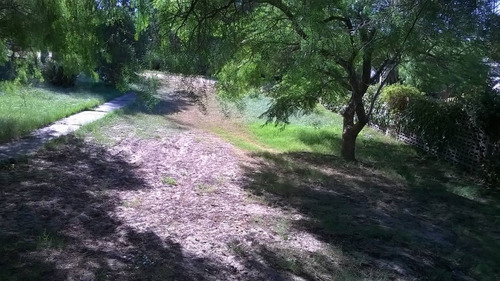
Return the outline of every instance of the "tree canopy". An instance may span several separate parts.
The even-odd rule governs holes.
[[[95,6],[95,2],[90,0],[79,1],[17,0],[10,1],[2,0],[0,4],[0,36],[2,40],[4,49],[8,43],[13,51],[51,51],[57,60],[64,64],[68,72],[78,72],[84,70],[93,70],[96,66],[96,56],[100,40],[97,28],[102,19]]]
[[[387,74],[399,67],[405,79],[415,85],[438,91],[450,88],[462,91],[468,86],[483,82],[488,74],[483,61],[487,54],[487,38],[491,35],[486,26],[493,17],[492,1],[370,0],[357,1],[247,0],[196,0],[174,1],[162,0],[155,3],[162,30],[175,37],[185,49],[194,47],[205,52],[205,58],[214,68],[219,81],[220,92],[230,95],[243,94],[251,89],[263,92],[273,98],[273,103],[265,114],[270,121],[287,122],[289,116],[295,112],[312,110],[318,102],[343,104],[342,113],[344,120],[342,156],[349,160],[355,160],[355,143],[357,135],[369,121],[373,103],[365,97],[368,87],[379,82],[379,91],[372,97],[376,99],[386,81]]]
[[[85,71],[115,83],[132,71],[131,65],[150,56],[151,65],[166,64],[171,70],[214,75],[218,78],[219,93],[235,98],[251,91],[259,91],[271,97],[273,101],[265,115],[269,121],[286,122],[292,113],[312,111],[318,103],[342,105],[341,113],[344,119],[342,155],[349,160],[355,160],[355,144],[357,136],[369,121],[375,101],[384,85],[391,81],[391,73],[399,72],[402,80],[428,92],[449,92],[460,94],[486,82],[488,70],[485,59],[498,59],[498,15],[494,11],[495,0],[472,1],[468,0],[314,0],[85,0],[81,1],[59,0],[0,0],[0,59],[6,62],[9,52],[12,56],[17,49],[30,52],[51,51],[55,60],[69,75]],[[377,90],[369,97],[365,94],[370,85],[377,85]]]
[[[135,38],[135,27],[139,2],[135,1],[119,0],[84,0],[80,1],[62,0],[0,0],[0,44],[1,54],[0,59],[3,63],[9,60],[8,55],[21,57],[26,57],[26,52],[36,57],[37,53],[51,53],[53,62],[57,67],[59,71],[64,71],[64,75],[75,76],[81,72],[85,72],[95,76],[99,73],[102,79],[116,84],[126,70],[127,66],[137,63],[138,45],[144,42],[143,38]]]

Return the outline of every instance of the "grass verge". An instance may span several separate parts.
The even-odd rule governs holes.
[[[83,110],[89,109],[120,95],[121,93],[114,89],[100,84],[88,85],[83,85],[75,88],[67,89],[48,87],[18,87],[14,86],[9,82],[2,82],[0,85],[0,142],[4,142],[14,138],[25,136],[33,130]]]

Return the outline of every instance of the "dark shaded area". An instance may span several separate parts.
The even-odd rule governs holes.
[[[80,75],[76,82],[74,86],[69,87],[65,87],[55,86],[48,83],[35,83],[34,86],[35,89],[41,89],[46,90],[60,94],[75,96],[81,94],[90,94],[101,97],[106,101],[118,97],[124,94],[112,86],[102,82],[96,82],[92,80],[84,75]]]
[[[147,230],[139,231],[130,227],[115,215],[116,210],[133,203],[120,201],[119,193],[129,191],[148,191],[152,188],[146,181],[141,167],[131,164],[125,153],[114,154],[107,148],[69,135],[52,142],[32,157],[0,164],[0,280],[231,280],[292,280],[279,267],[281,256],[268,263],[263,257],[269,257],[272,251],[258,247],[251,249],[252,254],[241,257],[242,268],[191,254],[183,250],[182,243]]]
[[[113,211],[122,205],[117,195],[119,191],[149,189],[133,166],[119,156],[111,155],[105,148],[81,141],[73,137],[68,137],[58,141],[55,149],[49,147],[32,158],[13,163],[5,163],[0,168],[1,199],[0,204],[0,280],[216,280],[215,276],[222,276],[227,269],[212,261],[184,254],[181,245],[167,239],[163,239],[151,232],[139,232],[124,225],[113,215]]]
[[[159,98],[155,97],[143,92],[138,94],[139,100],[140,101],[125,109],[126,115],[133,115],[138,113],[142,113],[165,116],[166,115],[170,115],[188,110],[193,106],[197,106],[202,112],[206,111],[206,106],[202,101],[205,96],[196,94],[192,91],[184,90],[175,90],[167,93],[165,97]]]
[[[309,232],[334,247],[342,249],[343,253],[359,264],[353,268],[360,278],[370,278],[370,272],[385,272],[390,280],[400,278],[412,280],[495,280],[499,278],[500,250],[497,216],[500,210],[494,203],[482,203],[467,199],[447,191],[446,182],[452,181],[443,169],[427,165],[430,161],[423,159],[407,159],[397,152],[401,147],[369,142],[361,143],[362,159],[371,153],[371,160],[354,164],[345,162],[338,157],[316,153],[295,153],[275,154],[261,153],[253,156],[261,159],[257,167],[248,167],[246,173],[247,181],[245,189],[274,206],[279,206],[284,210],[293,210],[303,215],[304,219],[292,222],[292,228]],[[310,276],[311,272],[300,268],[307,268],[307,261],[298,261],[294,267],[297,274],[308,279],[317,279]],[[405,179],[399,182],[389,178],[379,171],[389,167]],[[271,254],[264,255],[270,262],[276,260],[277,250],[271,250]],[[385,167],[380,167],[378,160],[384,159]],[[336,268],[330,262],[327,271]],[[399,157],[400,161],[390,161]],[[331,141],[332,137],[324,140]]]
[[[433,192],[446,191],[447,185],[464,186],[468,185],[483,197],[494,199],[492,197],[500,198],[493,190],[481,185],[480,179],[476,178],[466,170],[460,168],[427,153],[415,147],[401,143],[389,143],[381,142],[376,139],[366,136],[362,138],[358,138],[357,144],[358,162],[366,167],[393,173],[403,178],[407,184],[412,187],[425,190],[431,188]],[[304,133],[299,136],[300,141],[309,146],[314,150],[314,146],[319,145],[332,148],[331,151],[339,151],[341,144],[341,140],[338,135],[327,131],[323,131],[318,135],[312,135]],[[466,178],[467,182],[462,181]]]

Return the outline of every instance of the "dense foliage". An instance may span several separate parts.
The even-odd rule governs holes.
[[[411,100],[417,99],[423,96],[423,93],[418,90],[417,88],[406,85],[394,84],[384,88],[381,95],[381,100],[387,104],[391,112],[398,113],[403,112],[409,105]]]
[[[3,77],[16,77],[19,82],[40,79],[43,70],[45,79],[55,84],[70,86],[78,73],[85,72],[120,87],[142,66],[194,74],[214,75],[219,79],[218,87],[221,94],[233,98],[256,92],[263,93],[272,99],[271,106],[265,115],[269,121],[287,122],[289,117],[296,112],[313,110],[319,102],[336,105],[344,119],[342,155],[349,160],[355,160],[355,145],[358,134],[370,120],[377,100],[384,86],[398,77],[406,83],[435,96],[452,97],[471,95],[487,81],[488,69],[485,58],[495,59],[498,55],[494,47],[498,39],[495,33],[500,18],[493,11],[494,0],[471,1],[461,0],[432,1],[426,0],[335,0],[300,1],[296,0],[87,0],[80,1],[59,0],[0,0],[0,61],[13,73]],[[374,87],[371,95],[366,95],[370,87]]]
[[[3,72],[12,72],[3,78],[13,78],[18,77],[20,82],[26,82],[31,79],[39,79],[44,71],[43,76],[47,81],[57,85],[72,86],[77,75],[84,72],[95,78],[99,75],[105,81],[115,84],[128,77],[133,67],[137,67],[137,61],[138,53],[145,51],[136,46],[141,43],[145,44],[145,39],[136,41],[134,37],[135,31],[137,5],[136,1],[114,0],[103,0],[99,1],[89,0],[76,1],[62,0],[15,0],[11,1],[4,0],[0,2],[0,64],[6,65]]]
[[[62,70],[59,66],[63,65],[64,75],[74,75],[82,71],[91,72],[96,66],[97,51],[95,46],[99,44],[99,37],[95,31],[101,19],[94,1],[89,0],[79,1],[42,1],[15,0],[13,1],[3,1],[0,5],[2,12],[0,16],[0,24],[2,28],[0,32],[0,38],[3,42],[3,53],[10,53],[10,62],[15,64],[15,60],[26,60],[30,56],[39,57],[41,52],[45,55],[49,50],[58,70]],[[29,62],[38,65],[37,59]]]
[[[500,97],[499,93],[486,88],[481,91],[449,99],[436,99],[425,93],[422,93],[414,87],[396,84],[386,87],[382,94],[382,98],[375,103],[372,122],[381,129],[394,133],[402,133],[408,136],[416,136],[419,140],[420,144],[437,154],[443,156],[452,151],[461,151],[454,161],[467,161],[473,152],[482,164],[475,167],[463,163],[467,168],[471,168],[482,175],[488,182],[494,185],[500,182]]]
[[[369,86],[379,81],[382,88],[387,80],[387,74],[400,67],[404,79],[409,83],[439,92],[443,90],[464,91],[472,84],[481,83],[488,74],[482,60],[487,53],[488,29],[483,27],[492,16],[491,1],[321,1],[293,1],[273,0],[219,1],[197,0],[173,1],[155,1],[159,21],[168,49],[185,54],[195,51],[202,56],[193,56],[192,65],[202,69],[199,73],[210,73],[214,71],[219,79],[220,92],[231,96],[260,91],[273,98],[272,106],[265,114],[270,121],[287,122],[288,117],[296,111],[311,111],[319,101],[344,105],[341,111],[344,121],[342,156],[350,160],[355,159],[355,143],[357,135],[369,121],[374,102],[365,103],[364,97]],[[375,91],[374,100],[381,91]],[[177,65],[183,65],[182,58]]]

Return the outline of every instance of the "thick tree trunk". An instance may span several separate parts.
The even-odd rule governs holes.
[[[355,126],[354,121],[355,111],[356,105],[352,97],[351,100],[343,113],[343,127],[342,140],[341,155],[345,160],[350,161],[355,161],[355,146],[357,135],[355,131]]]
[[[355,63],[356,52],[353,53],[350,60],[346,61],[341,61],[341,64],[344,68],[349,78],[351,97],[349,102],[343,113],[343,128],[342,139],[341,156],[348,161],[356,161],[356,140],[358,135],[367,123],[369,118],[366,113],[363,102],[363,98],[370,84],[371,73],[372,48],[371,50],[370,44],[371,40],[375,34],[373,30],[367,30],[361,29],[360,31],[361,41],[365,43],[366,48],[363,54],[363,61],[361,69],[361,74],[358,76]]]
[[[344,130],[344,131],[342,135],[342,140],[341,155],[345,160],[350,161],[355,161],[356,159],[355,155],[355,151],[357,135],[351,130]]]
[[[351,99],[351,100],[343,113],[343,127],[342,140],[341,155],[345,160],[350,161],[356,161],[356,140],[358,135],[364,127],[368,122],[368,119],[365,112],[361,97],[363,96],[354,92]]]

